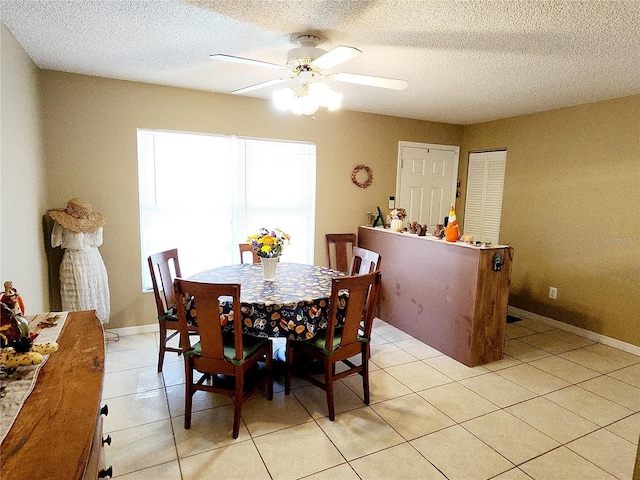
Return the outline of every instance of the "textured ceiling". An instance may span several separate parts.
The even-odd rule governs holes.
[[[292,33],[316,32],[326,39],[320,47],[328,50],[337,45],[355,46],[364,53],[330,70],[335,71],[407,79],[410,87],[401,91],[331,82],[331,88],[344,94],[343,109],[459,124],[467,124],[640,93],[640,1],[448,0],[305,0],[222,1],[178,0],[71,0],[0,0],[1,19],[39,68],[224,93],[281,76],[279,71],[255,66],[211,61],[209,54],[225,53],[284,65],[287,50],[294,48]],[[269,99],[276,86],[251,92],[245,95]]]

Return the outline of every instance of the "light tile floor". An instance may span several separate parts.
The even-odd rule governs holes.
[[[120,479],[341,479],[444,479],[477,480],[631,479],[640,429],[640,357],[528,320],[508,324],[504,360],[470,369],[376,318],[372,343],[371,372],[371,405],[364,406],[360,376],[352,376],[336,383],[336,422],[329,422],[324,391],[295,378],[291,396],[285,396],[282,377],[276,379],[273,402],[259,394],[244,404],[239,438],[231,439],[233,408],[229,398],[200,392],[195,394],[191,430],[184,430],[184,378],[182,360],[174,353],[167,354],[162,375],[157,373],[158,334],[121,336],[119,342],[108,343],[103,403],[109,404],[109,414],[104,420],[104,431],[112,436],[112,445],[106,447],[106,459]],[[278,339],[274,348],[284,344]]]

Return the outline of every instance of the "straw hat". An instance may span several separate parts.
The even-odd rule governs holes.
[[[76,233],[83,232],[83,233],[92,232],[103,226],[106,221],[105,216],[97,212],[93,212],[91,204],[78,198],[74,198],[68,201],[66,209],[55,210],[51,210],[48,215],[65,228]]]

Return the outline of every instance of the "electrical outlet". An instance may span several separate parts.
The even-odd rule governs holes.
[[[558,289],[555,287],[550,287],[549,290],[549,298],[553,299],[557,299]]]

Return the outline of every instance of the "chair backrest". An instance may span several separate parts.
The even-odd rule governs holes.
[[[260,263],[260,258],[253,249],[251,244],[249,243],[240,243],[239,246],[241,264],[244,264],[245,252],[251,252],[252,254],[252,260],[253,264]]]
[[[226,364],[223,339],[223,326],[234,319],[237,314],[237,321],[234,330],[235,359],[242,360],[243,356],[242,321],[242,316],[240,308],[240,297],[241,285],[189,281],[181,278],[176,278],[174,282],[175,296],[181,296],[192,295],[197,309],[198,326],[201,350],[201,354],[197,360],[207,370],[220,370],[220,366]],[[182,346],[185,352],[189,351],[192,347],[189,332],[186,310],[183,304],[178,304],[177,310],[180,327]],[[227,318],[220,315],[222,310],[220,302],[227,302],[231,301],[233,305],[232,312]]]
[[[165,251],[148,256],[148,263],[159,317],[165,315],[176,303],[175,298],[175,293],[173,284],[174,278],[182,276],[179,263],[177,248]]]
[[[350,271],[350,275],[361,275],[367,273],[371,273],[380,270],[381,259],[381,255],[375,252],[360,247],[354,246]]]
[[[344,312],[344,322],[342,326],[340,347],[358,342],[358,337],[370,338],[371,332],[381,281],[381,273],[377,271],[357,276],[339,277],[332,279],[332,290],[329,305],[329,315],[325,347],[329,351],[333,350],[333,341],[335,329],[338,324],[338,316]],[[363,332],[360,331],[362,319],[364,322]],[[341,309],[346,303],[346,311]]]
[[[326,251],[327,267],[343,272],[348,272],[353,248],[356,244],[356,234],[350,233],[343,234],[326,234]],[[332,244],[334,247],[334,255],[332,255]]]

